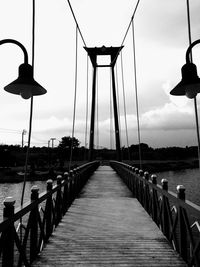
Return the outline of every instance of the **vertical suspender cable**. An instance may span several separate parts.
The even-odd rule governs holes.
[[[29,125],[28,140],[28,144],[26,153],[25,166],[25,170],[23,184],[21,200],[21,206],[23,206],[24,196],[26,183],[28,167],[28,163],[30,147],[31,139],[32,123],[33,105],[33,96],[31,96],[30,110]],[[33,71],[34,69],[34,65],[35,47],[35,0],[33,0],[32,5],[32,41],[32,61]]]
[[[199,168],[200,170],[200,141],[199,126],[198,115],[197,104],[197,100],[195,95],[194,100],[195,115],[196,127],[197,136],[198,148],[198,154]],[[190,46],[192,42],[191,33],[191,28],[190,19],[190,15],[189,0],[186,0],[187,10],[187,14],[188,30],[188,34],[189,44]],[[190,54],[190,58],[191,62],[193,61],[192,56],[192,51]]]
[[[73,144],[74,136],[75,124],[76,110],[76,106],[77,90],[77,67],[78,63],[77,65],[78,57],[78,27],[76,24],[76,41],[75,58],[75,80],[74,97],[73,113],[73,117],[72,134],[71,144],[70,153],[69,169],[70,171],[72,161],[73,153]]]
[[[129,144],[128,131],[127,120],[126,105],[125,92],[124,77],[123,67],[123,63],[122,50],[121,53],[121,66],[122,82],[123,96],[124,112],[125,123],[126,137],[127,144],[128,154],[128,158],[130,161],[130,155]]]
[[[87,143],[87,138],[88,122],[88,83],[89,77],[88,79],[89,73],[88,74],[89,70],[89,57],[87,54],[87,74],[86,89],[86,117],[85,132],[85,154],[84,158],[86,159]]]
[[[96,122],[97,120],[96,128],[97,126],[96,133],[96,147],[98,153],[99,145],[99,107],[98,100],[99,96],[98,95],[99,91],[98,88],[99,90],[98,85],[98,70],[97,68],[97,72],[96,87],[96,104],[97,102],[96,107]]]
[[[136,60],[136,56],[135,41],[134,28],[133,19],[132,21],[132,28],[133,44],[133,48],[134,64],[134,74],[135,88],[136,104],[137,120],[138,136],[139,153],[139,156],[140,168],[142,168],[142,161],[141,152],[141,148],[140,143],[141,145],[140,136],[140,128],[139,111],[138,99],[137,86],[137,77]]]
[[[112,103],[112,81],[111,72],[111,68],[110,71],[110,149],[113,149],[113,144],[112,140],[113,140],[112,136],[113,132],[113,125],[112,121],[113,117],[112,108],[113,108]]]

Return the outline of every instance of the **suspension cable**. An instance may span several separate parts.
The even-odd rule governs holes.
[[[121,66],[122,82],[123,96],[124,112],[125,123],[126,137],[127,144],[128,154],[128,158],[130,161],[130,157],[129,142],[128,132],[127,119],[126,104],[125,91],[124,78],[123,63],[122,50],[121,52]]]
[[[133,21],[138,7],[140,2],[140,0],[138,0],[134,10],[133,13],[132,17],[131,18],[130,22],[128,26],[124,37],[122,41],[121,45],[122,47],[124,43],[126,38],[131,25]]]
[[[24,197],[26,182],[27,178],[28,166],[29,155],[30,149],[31,137],[32,125],[33,107],[33,96],[31,96],[30,109],[29,125],[28,138],[28,144],[26,153],[25,164],[25,168],[23,184],[21,199],[21,206],[23,206]],[[32,5],[32,41],[32,65],[34,71],[34,67],[35,49],[35,0],[33,0]]]
[[[200,170],[200,142],[199,125],[198,115],[197,102],[197,98],[195,95],[194,100],[195,117],[196,125],[197,140],[198,144],[198,154],[199,168]],[[186,0],[187,10],[187,18],[188,30],[188,34],[189,44],[190,46],[192,42],[191,33],[191,28],[190,17],[190,13],[189,0]],[[191,62],[193,62],[192,51],[190,53],[190,58]]]
[[[133,44],[133,48],[134,64],[134,74],[135,90],[136,105],[137,119],[138,136],[139,153],[139,157],[140,169],[142,169],[142,164],[141,149],[140,132],[140,128],[139,111],[138,97],[137,82],[137,76],[136,59],[136,55],[135,42],[134,25],[132,20],[132,28]]]
[[[83,42],[85,46],[86,47],[87,47],[86,43],[84,39],[81,31],[79,26],[74,12],[70,2],[71,1],[67,0],[68,3],[72,14],[75,22],[80,35]]]
[[[75,124],[76,110],[76,106],[77,90],[77,75],[78,69],[77,71],[78,65],[78,28],[76,24],[76,41],[75,58],[75,79],[74,83],[75,81],[74,88],[74,97],[73,114],[73,119],[72,132],[72,136],[70,152],[69,171],[70,170],[72,161],[73,153],[73,142],[74,138]]]
[[[120,54],[121,48],[122,47],[124,43],[130,28],[131,24],[133,21],[138,7],[140,2],[140,0],[138,0],[136,4],[135,9],[134,8],[133,14],[130,21],[126,31],[125,34],[125,35],[122,41],[121,45],[117,54],[116,55],[116,56],[111,63],[112,65],[116,60],[117,59],[119,52]]]

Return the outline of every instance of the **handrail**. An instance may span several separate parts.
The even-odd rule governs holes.
[[[157,184],[156,175],[151,175],[151,181],[148,173],[121,162],[111,161],[110,164],[113,169],[117,172],[131,191],[134,197],[136,197],[166,237],[171,245],[180,255],[183,259],[187,262],[188,266],[200,266],[200,207],[185,199],[185,189],[183,186],[179,186],[177,193],[177,197],[173,192],[168,191],[168,183],[166,179],[163,180],[162,187]]]
[[[57,185],[53,186],[53,180],[47,180],[47,191],[40,194],[38,192],[38,188],[34,185],[31,191],[31,200],[24,204],[24,206],[19,208],[14,212],[14,200],[7,204],[5,202],[4,215],[4,219],[0,224],[0,264],[7,267],[20,266],[30,266],[33,261],[41,251],[44,245],[48,240],[52,233],[59,223],[67,211],[74,200],[78,195],[90,176],[96,169],[99,165],[99,161],[89,162],[70,171],[70,173],[66,173],[57,176]],[[24,222],[17,225],[18,220],[22,221],[22,217]]]

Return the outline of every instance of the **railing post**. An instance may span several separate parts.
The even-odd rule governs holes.
[[[56,198],[56,203],[55,207],[56,211],[55,210],[56,214],[56,218],[55,225],[57,226],[61,220],[62,216],[62,193],[61,188],[62,187],[58,188]],[[63,176],[59,175],[57,177],[57,186],[60,186],[62,181],[62,177]]]
[[[168,214],[168,210],[170,210],[168,199],[164,194],[162,197],[162,223],[161,221],[162,230],[165,236],[169,239],[169,234],[170,236],[169,231],[170,233],[169,226],[169,218],[170,214]],[[162,188],[163,190],[168,191],[168,181],[167,179],[163,179],[161,180]]]
[[[135,175],[134,173],[135,179],[134,178],[135,182],[135,196],[138,200],[139,198],[139,191],[140,185],[137,177],[135,176],[138,175],[139,171],[139,169],[137,168],[134,169]]]
[[[63,201],[62,199],[63,203],[62,205],[63,211],[63,215],[65,214],[68,208],[68,172],[65,172],[64,175],[64,181],[65,183],[63,195]]]
[[[53,214],[52,205],[52,195],[51,195],[47,198],[46,202],[46,206],[45,210],[46,216],[46,242],[52,233],[53,229],[53,223],[52,212]],[[50,192],[52,189],[53,185],[53,181],[50,179],[48,180],[47,181],[47,192]]]
[[[187,259],[187,229],[184,218],[184,207],[183,209],[180,205],[178,210],[179,228],[180,235],[179,242],[179,252],[182,257],[186,262]],[[182,185],[178,185],[177,188],[177,197],[182,200],[185,201],[185,190],[186,190],[184,186]]]
[[[77,168],[75,168],[73,169],[74,179],[74,199],[77,193]]]
[[[154,185],[157,185],[157,175],[156,174],[152,174],[151,176],[152,182]]]
[[[185,201],[185,192],[186,188],[182,185],[178,185],[177,188],[177,197],[182,200]]]
[[[30,214],[29,221],[30,219],[30,262],[32,262],[36,257],[38,253],[38,214],[38,204],[37,206],[33,208]],[[33,202],[37,200],[39,195],[39,189],[36,185],[31,188],[31,202]]]
[[[150,198],[150,194],[148,182],[149,178],[149,174],[146,170],[146,172],[144,172],[145,185],[144,200],[144,204],[145,208],[149,214],[150,209],[149,211]]]
[[[145,205],[145,201],[144,190],[145,189],[144,186],[144,182],[143,180],[139,180],[139,200],[143,207]],[[143,178],[144,174],[144,171],[140,169],[138,173],[139,177]]]
[[[14,222],[10,223],[6,229],[2,234],[2,239],[3,243],[2,250],[2,267],[12,267],[14,264],[14,230],[15,232],[14,226]],[[3,220],[5,220],[11,218],[14,214],[14,207],[15,201],[12,197],[8,197],[3,201],[5,208],[4,206],[3,213]]]
[[[149,172],[145,171],[144,176],[145,180],[148,181],[149,179]]]
[[[161,180],[162,188],[163,190],[168,191],[168,180],[167,179],[163,179]]]
[[[156,224],[159,225],[158,218],[158,197],[156,189],[152,188],[152,217]],[[157,185],[157,175],[153,174],[151,176],[152,184]]]
[[[139,174],[139,169],[137,168],[135,168],[135,173],[138,174]]]
[[[70,206],[72,202],[73,202],[74,196],[74,179],[73,170],[70,170],[69,173],[69,190],[70,202]]]
[[[134,196],[136,195],[135,188],[136,188],[135,185],[135,178],[134,177],[135,167],[132,167],[131,170],[131,190]]]
[[[80,178],[79,167],[77,167],[76,172],[77,178],[76,176],[77,184],[77,194],[79,194],[81,189],[81,186],[80,181],[81,183]]]

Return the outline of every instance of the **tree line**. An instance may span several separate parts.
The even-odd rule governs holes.
[[[87,162],[89,150],[81,145],[80,141],[76,137],[64,136],[61,140],[60,144],[56,147],[34,147],[36,146],[30,148],[30,155],[29,164],[34,168],[41,168],[45,167],[58,166],[63,167],[66,161],[69,161],[71,152],[72,150],[73,156],[73,161],[81,161],[86,160]],[[196,146],[176,147],[153,148],[148,146],[148,144],[142,143],[140,146],[141,155],[143,160],[178,160],[193,159],[198,157],[198,150]],[[22,147],[18,145],[8,145],[0,144],[0,167],[24,166],[24,164],[27,147],[26,146]],[[129,147],[122,147],[121,151],[123,160],[139,160],[139,145],[133,144]],[[94,152],[95,158],[105,160],[116,159],[116,155],[115,151],[107,148],[102,148],[100,149],[95,149]]]

